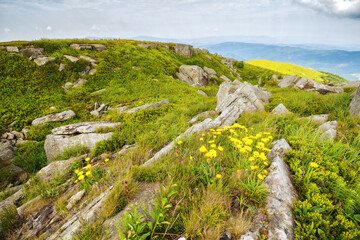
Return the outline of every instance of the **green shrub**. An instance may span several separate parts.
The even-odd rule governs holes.
[[[1,226],[0,237],[3,239],[14,230],[18,226],[20,222],[20,218],[17,211],[16,206],[12,205],[12,206],[5,207],[1,209],[0,210],[0,220]]]
[[[37,172],[37,171],[46,166],[47,162],[47,159],[46,154],[44,148],[44,142],[38,142],[40,143],[32,142],[26,142],[28,143],[21,144],[15,152],[16,157],[13,159],[13,163],[17,166],[21,168],[25,171],[31,173]]]

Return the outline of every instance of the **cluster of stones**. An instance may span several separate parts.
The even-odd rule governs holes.
[[[89,113],[92,115],[96,117],[100,116],[100,114],[105,112],[111,108],[105,104],[101,104],[100,106],[100,104],[96,102],[94,106],[93,105],[93,110]]]
[[[15,46],[8,46],[4,48],[7,52],[12,53],[18,53],[24,56],[29,58],[30,60],[34,60],[35,63],[39,66],[45,65],[46,64],[52,61],[56,60],[56,59],[52,57],[48,57],[44,55],[44,49],[42,48],[28,48],[20,49],[19,51],[19,48]]]

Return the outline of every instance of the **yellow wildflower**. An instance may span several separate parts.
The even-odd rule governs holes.
[[[260,157],[260,155],[258,151],[254,151],[253,154],[254,157],[256,158]]]
[[[206,134],[202,134],[203,138]]]
[[[182,141],[178,141],[177,144],[180,145],[184,142]]]
[[[211,144],[214,143],[216,142],[214,140],[211,140],[207,142]]]
[[[314,168],[318,168],[320,166],[318,164],[314,162],[310,162],[309,166],[310,164],[310,167]]]
[[[86,158],[85,161],[88,162],[90,161],[90,158]]]
[[[253,157],[249,157],[249,161],[254,161],[256,159]]]
[[[216,177],[217,179],[221,179],[222,175],[221,174],[217,174]]]
[[[78,178],[77,180],[76,178],[75,183],[79,182]]]
[[[190,160],[193,160],[193,158],[194,157],[190,156]]]
[[[89,164],[84,168],[87,170],[91,168],[92,167],[91,164]]]
[[[247,152],[251,152],[252,150],[252,148],[248,146],[244,146],[244,147]]]
[[[85,177],[84,175],[80,175],[78,178],[79,181],[83,180]]]
[[[223,147],[219,146],[218,145],[218,150],[222,152],[224,150]]]
[[[201,146],[200,150],[199,148],[200,152],[205,153],[203,152],[208,152],[208,151],[204,145],[202,146]]]
[[[269,163],[265,161],[262,163],[266,166],[270,165],[269,164]]]
[[[269,173],[267,172],[269,171],[265,170],[262,172],[266,175]]]
[[[252,171],[256,171],[258,168],[258,166],[250,166],[250,168]]]
[[[200,137],[200,141],[203,141],[205,139],[201,138]]]
[[[105,159],[105,162],[108,162],[109,160],[110,159]]]
[[[241,171],[238,169],[237,172],[239,175]]]
[[[85,175],[88,176],[92,175],[91,174],[91,171],[87,171]]]
[[[211,144],[210,147],[212,148],[216,148],[216,144]]]
[[[76,169],[74,172],[77,174],[80,172],[79,169]]]
[[[260,159],[263,160],[267,160],[267,157],[266,157],[264,152],[261,152],[260,155]]]
[[[257,175],[260,180],[262,180],[266,177],[264,175],[260,174]]]
[[[218,155],[217,154],[216,150],[212,149],[204,155],[209,158],[214,158]]]
[[[79,176],[83,175],[84,172],[80,171],[79,172],[77,175]]]

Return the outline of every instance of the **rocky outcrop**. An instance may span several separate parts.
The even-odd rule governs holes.
[[[34,61],[38,66],[42,66],[48,64],[48,63],[56,60],[56,58],[50,57],[49,57],[43,56],[45,57],[40,57],[35,59]]]
[[[349,87],[356,88],[360,87],[360,80],[356,80],[358,81],[351,81],[347,83],[339,84],[338,86],[345,88]]]
[[[215,70],[207,67],[205,65],[204,70],[209,76],[210,77],[217,77],[217,74]]]
[[[61,63],[60,64],[58,70],[59,71],[61,72],[62,71],[65,69],[65,64]]]
[[[96,67],[97,62],[98,61],[88,56],[82,56],[84,55],[80,56],[80,58],[85,60],[89,62],[95,67]]]
[[[177,74],[177,78],[178,76],[179,80],[184,82],[192,86],[198,86],[202,87],[203,86],[207,86],[209,83],[209,75],[200,67],[196,65],[183,65],[179,67],[179,71]]]
[[[155,44],[139,43],[141,44],[137,44],[137,46],[147,49],[158,49],[160,47],[164,48],[168,50],[171,48],[167,45],[163,44]]]
[[[208,96],[205,92],[201,90],[197,90],[198,93],[206,97]]]
[[[103,51],[107,49],[107,47],[105,45],[101,44],[71,44],[70,47],[78,50],[91,50],[96,49],[98,51]]]
[[[319,127],[319,130],[321,133],[322,140],[326,141],[330,141],[333,142],[337,134],[338,121],[330,121],[323,124]]]
[[[69,60],[74,63],[78,61],[79,59],[76,57],[68,55],[65,55],[63,56]]]
[[[354,96],[354,97],[351,102],[349,106],[349,110],[352,115],[358,117],[360,116],[360,87],[355,91]]]
[[[99,115],[103,112],[106,112],[110,107],[105,104],[101,104],[100,106],[100,104],[96,102],[94,107],[93,110],[89,113],[92,115],[96,117],[101,116]]]
[[[88,81],[85,79],[79,78],[78,80],[73,83],[69,82],[66,82],[64,86],[61,86],[66,90],[64,91],[68,91],[72,88],[77,88],[82,86]]]
[[[193,56],[194,50],[192,46],[191,45],[181,44],[175,44],[173,47],[174,52],[187,58],[191,58]]]
[[[15,157],[14,152],[14,148],[10,141],[3,141],[5,142],[0,142],[0,163],[5,160],[10,160],[14,158]]]
[[[231,83],[232,82],[229,78],[224,75],[220,76],[220,77],[224,82]]]
[[[321,115],[316,115],[305,117],[304,119],[310,120],[315,123],[320,125],[325,123],[325,122],[329,121],[329,115],[327,114],[319,114]]]
[[[49,122],[53,122],[64,121],[71,118],[75,117],[76,115],[72,110],[68,110],[58,113],[54,114],[50,114],[40,118],[35,119],[32,121],[32,125],[35,126]]]
[[[290,88],[297,88],[303,90],[315,91],[321,93],[321,94],[332,93],[342,93],[343,89],[339,87],[330,86],[319,83],[311,79],[303,78],[293,75],[291,76],[286,76],[282,79],[278,85],[281,88],[289,87]]]
[[[287,115],[292,113],[281,103],[282,104],[280,104],[271,111],[271,114],[275,114],[279,116],[282,116]]]
[[[20,50],[20,54],[22,54],[22,55],[31,59],[35,59],[40,57],[44,57],[44,49],[42,48],[25,48]]]
[[[114,128],[120,126],[121,123],[94,122],[83,122],[59,127],[52,130],[52,134],[46,136],[46,140],[44,146],[47,157],[50,162],[56,156],[62,153],[67,149],[76,146],[80,145],[85,147],[91,150],[95,147],[96,143],[103,140],[109,140],[114,132],[102,133],[96,133],[97,129],[109,129]]]
[[[18,47],[14,46],[7,46],[6,49],[7,52],[10,53],[19,53],[19,51]]]
[[[167,99],[154,103],[152,103],[144,105],[137,107],[127,110],[123,111],[125,113],[134,113],[142,109],[157,108],[162,106],[163,105],[169,104],[169,100]]]
[[[20,200],[23,196],[23,190],[21,189],[19,190],[12,195],[5,199],[4,201],[0,202],[0,213],[1,211],[1,210],[7,207],[11,206],[16,205],[16,202]]]

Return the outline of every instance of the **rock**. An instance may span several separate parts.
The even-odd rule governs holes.
[[[47,239],[52,240],[57,239],[68,240],[72,240],[74,235],[79,233],[82,228],[82,222],[86,222],[90,224],[96,221],[100,215],[104,208],[105,201],[107,200],[111,192],[112,187],[103,192],[86,206],[86,207],[82,209],[74,215],[53,234]]]
[[[356,80],[358,81],[351,81],[347,83],[340,85],[341,87],[345,88],[349,87],[356,88],[360,87],[360,80]]]
[[[9,141],[5,141],[7,142],[0,142],[0,164],[2,160],[10,160],[14,158],[15,157],[14,153],[14,149],[12,145]]]
[[[65,85],[63,87],[65,90],[66,91],[70,89],[71,87],[73,88],[77,88],[82,86],[88,81],[85,79],[79,78],[78,80],[73,83],[69,82],[65,83]]]
[[[272,75],[272,79],[275,81],[279,81],[279,79],[277,75]]]
[[[192,124],[198,121],[199,118],[208,118],[212,115],[214,115],[217,113],[214,111],[208,111],[198,114],[195,116],[189,121],[186,123]]]
[[[136,197],[132,200],[130,202],[124,209],[113,217],[105,221],[103,227],[109,231],[108,236],[107,234],[106,239],[119,239],[118,236],[118,230],[116,226],[117,222],[122,230],[121,219],[126,215],[124,214],[131,211],[131,206],[135,206],[138,205],[139,207],[137,208],[138,214],[144,214],[143,207],[144,204],[148,212],[153,210],[153,203],[156,197],[160,190],[161,189],[159,184],[154,184],[144,183],[146,184],[142,184],[140,188]]]
[[[148,44],[140,43],[142,44],[137,44],[137,46],[148,49],[158,49],[158,46],[155,44]]]
[[[68,200],[68,203],[66,207],[69,211],[77,202],[79,202],[81,200],[85,193],[85,189],[84,189],[80,191],[75,194]]]
[[[124,145],[120,151],[115,154],[117,156],[121,156],[126,154],[131,150],[135,149],[138,147],[134,144],[132,145]]]
[[[96,68],[92,69],[89,71],[89,75],[94,75],[96,73],[96,69],[94,69]]]
[[[220,78],[223,80],[225,81],[223,82],[231,83],[232,81],[228,78],[225,76],[223,74]]]
[[[11,135],[12,133],[16,138],[17,139],[24,139],[24,134],[21,132],[15,131],[11,131]]]
[[[124,111],[126,113],[134,113],[142,109],[155,108],[161,107],[162,105],[169,104],[169,100],[167,99],[154,103],[152,103],[137,107]]]
[[[19,51],[18,47],[14,46],[7,46],[6,49],[7,52],[10,53],[19,53]]]
[[[24,134],[25,138],[27,138],[28,134],[32,131],[28,128],[24,128],[20,131]]]
[[[98,90],[94,92],[90,93],[92,94],[96,94],[104,91],[107,89],[102,89]]]
[[[94,110],[90,112],[90,114],[96,117],[99,117],[100,115],[100,113],[96,110]]]
[[[210,77],[217,77],[217,74],[215,70],[207,67],[205,65],[204,70]]]
[[[65,68],[65,64],[61,63],[60,64],[59,69],[58,69],[60,72],[64,70]]]
[[[291,76],[286,76],[282,79],[278,85],[279,87],[283,88],[288,87],[292,88],[293,87],[303,90],[311,90],[316,91],[322,94],[325,94],[330,92],[335,93],[340,93],[344,92],[342,88],[338,87],[328,86],[317,82],[311,79],[303,78],[298,77],[298,76],[293,75]]]
[[[313,121],[315,123],[320,125],[323,124],[329,120],[329,115],[327,114],[322,114],[320,115],[316,115],[305,117],[305,119]]]
[[[98,112],[105,111],[107,106],[105,105],[107,104],[102,104],[96,109]]]
[[[197,92],[202,95],[206,97],[208,96],[204,91],[200,90],[197,91]]]
[[[33,61],[39,66],[42,66],[47,64],[48,63],[56,60],[56,58],[50,57],[39,57],[41,58],[37,58]]]
[[[86,66],[84,71],[78,73],[82,76],[85,76],[89,74],[90,70],[90,66]]]
[[[201,86],[207,86],[209,83],[209,75],[200,67],[196,65],[183,65],[179,67],[179,71],[177,74],[177,78],[178,76],[179,80],[184,82],[190,85],[198,84]]]
[[[236,60],[232,58],[226,58],[224,59],[223,59],[220,61],[228,67],[231,68],[233,68],[233,65]]]
[[[44,54],[44,48],[25,48],[20,50],[20,54],[21,54],[26,57],[33,59],[39,58],[40,57],[44,57],[43,52]]]
[[[40,118],[38,118],[32,121],[32,125],[35,126],[49,122],[53,122],[64,121],[71,118],[75,117],[76,115],[72,110],[68,110],[58,113],[54,114],[50,114]]]
[[[69,60],[74,63],[78,61],[79,59],[76,57],[68,55],[65,55],[63,56]]]
[[[349,108],[349,112],[354,116],[359,117],[360,115],[360,86],[354,93],[354,97],[350,103]]]
[[[71,44],[70,47],[78,50],[92,50],[93,48],[94,47],[90,44]]]
[[[14,140],[15,139],[15,135],[11,133],[7,133],[7,139],[10,140]]]
[[[271,162],[269,174],[266,178],[265,186],[268,188],[268,196],[265,200],[268,214],[268,239],[276,240],[279,239],[293,239],[294,237],[293,229],[295,225],[294,222],[294,218],[292,210],[292,204],[297,201],[297,194],[290,178],[290,172],[289,168],[283,159],[283,155],[291,148],[284,138],[273,143],[274,146],[272,150],[268,155]]]
[[[0,202],[0,213],[1,211],[1,210],[7,207],[14,205],[16,205],[16,201],[17,203],[23,196],[23,190],[21,189],[19,190],[15,193],[9,197],[4,200],[5,201]]]
[[[80,56],[80,58],[90,62],[91,63],[95,63],[96,65],[97,62],[98,61],[88,56],[82,56],[84,55]]]
[[[237,79],[236,79],[231,83],[236,84],[241,84],[241,82]]]
[[[173,47],[175,53],[179,54],[187,58],[191,58],[193,55],[194,50],[192,46],[191,45],[181,44],[175,44]]]
[[[98,130],[103,129],[110,129],[119,127],[121,123],[120,122],[116,123],[102,122],[80,122],[82,123],[77,123],[63,126],[53,129],[52,132],[53,135],[70,135],[88,133],[94,133]]]
[[[105,45],[101,44],[90,44],[98,51],[103,51],[107,50],[107,47]]]
[[[280,104],[271,111],[271,114],[275,114],[279,116],[282,116],[287,115],[292,113],[281,103],[282,104]]]
[[[330,121],[323,124],[318,128],[321,133],[321,136],[324,141],[329,141],[333,142],[337,134],[337,129],[338,125],[337,121]]]
[[[21,206],[17,208],[18,213],[21,217],[26,215],[28,212],[29,207],[35,203],[39,202],[40,200],[41,202],[41,197],[39,196],[36,197],[27,202]]]

